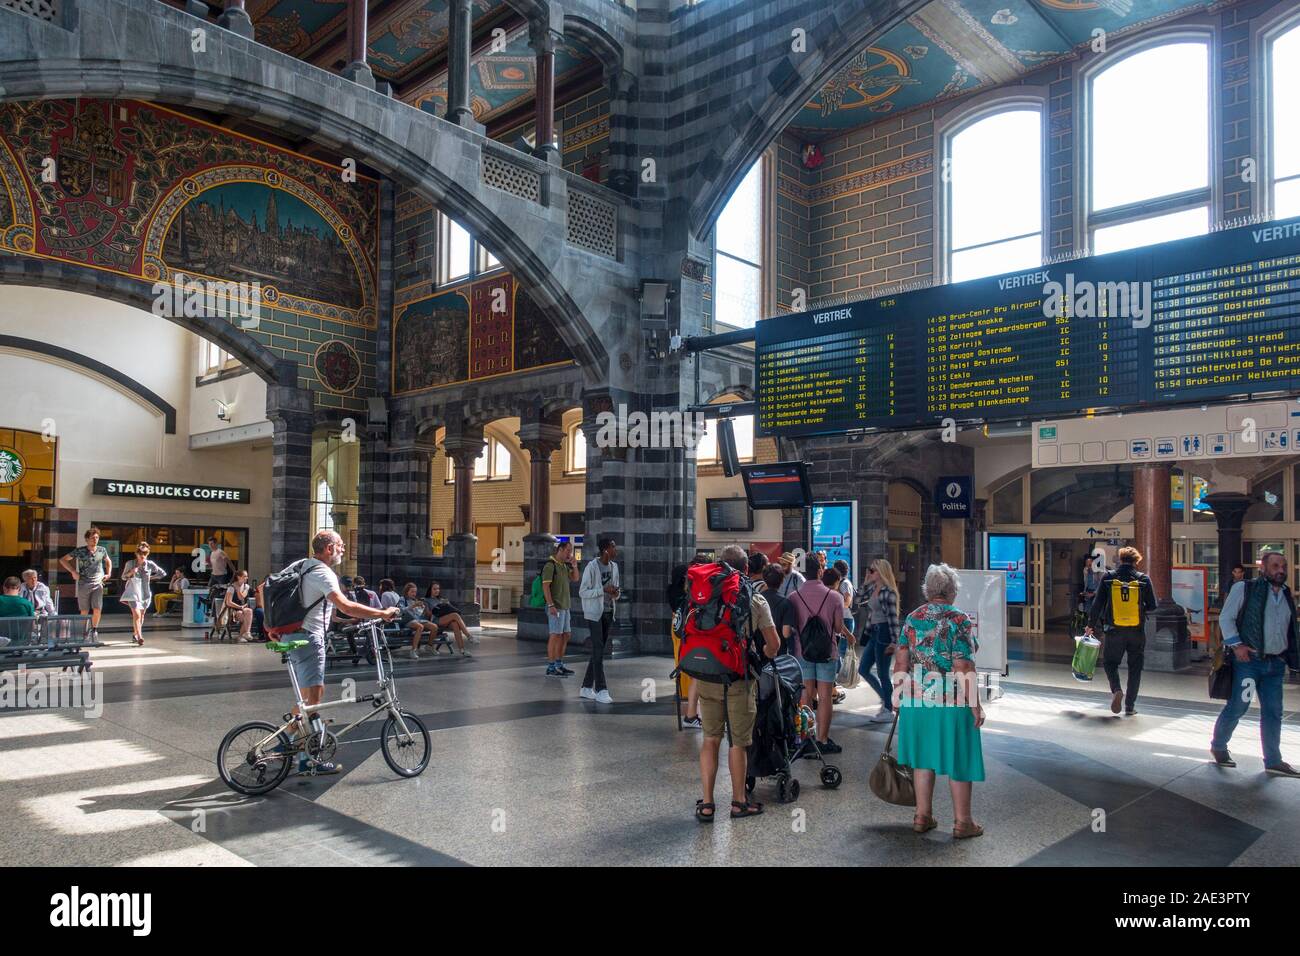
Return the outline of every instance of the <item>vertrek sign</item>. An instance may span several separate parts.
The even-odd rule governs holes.
[[[247,504],[251,502],[251,491],[247,488],[235,488],[212,486],[177,484],[151,481],[93,478],[93,493],[97,495],[119,497],[154,498],[188,501]]]

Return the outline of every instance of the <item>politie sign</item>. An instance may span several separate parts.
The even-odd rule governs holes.
[[[251,500],[251,491],[247,488],[234,488],[214,486],[188,485],[151,481],[93,478],[93,494],[120,497],[157,498],[194,502],[249,504]]]
[[[950,476],[938,478],[935,490],[935,501],[942,518],[970,518],[971,512],[972,482],[970,476]]]

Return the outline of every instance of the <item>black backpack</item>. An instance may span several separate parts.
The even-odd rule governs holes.
[[[268,576],[259,588],[264,615],[263,630],[271,637],[276,639],[302,630],[306,616],[329,595],[325,594],[308,606],[304,605],[302,594],[302,582],[307,570],[305,566],[310,559],[301,559],[283,570]]]
[[[810,663],[826,663],[833,659],[834,641],[819,615],[829,597],[833,596],[842,599],[837,592],[831,591],[824,599],[816,614],[810,614],[799,633],[801,654],[804,660]],[[805,610],[809,610],[802,594],[798,594],[799,599]],[[796,595],[791,595],[792,600]]]

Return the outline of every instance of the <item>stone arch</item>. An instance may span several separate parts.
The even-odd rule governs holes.
[[[35,259],[19,256],[0,256],[0,285],[20,285],[71,291],[118,302],[152,313],[154,298],[151,283],[114,273],[81,267],[53,260]],[[277,356],[248,333],[220,317],[208,316],[163,316],[169,320],[204,339],[214,342],[269,384],[293,386],[297,384],[297,362]]]
[[[605,268],[611,285],[627,270],[615,261],[592,263],[593,255],[566,252],[565,203],[545,194],[549,183],[567,189],[568,177],[524,155],[492,145],[484,138],[417,109],[208,24],[205,52],[191,50],[191,30],[204,23],[167,5],[126,3],[121,0],[76,0],[78,29],[74,32],[24,16],[21,29],[0,30],[0,102],[42,98],[103,97],[196,106],[220,114],[244,117],[292,135],[306,137],[370,165],[393,181],[412,189],[485,241],[507,268],[526,282],[536,302],[553,321],[588,378],[597,383],[607,376],[608,355],[590,320],[600,300],[601,281],[591,281]],[[541,178],[544,205],[483,184],[480,174],[466,179],[465,160],[478,160],[486,150]],[[22,16],[2,9],[0,17]]]
[[[737,94],[727,117],[710,112],[707,121],[716,134],[709,137],[710,147],[687,171],[688,188],[680,195],[690,204],[686,219],[691,233],[697,237],[705,236],[749,167],[789,124],[806,102],[871,41],[925,5],[930,0],[830,0],[815,14],[801,3],[796,13],[788,3],[767,15],[768,33],[759,39],[758,53],[747,58],[758,65],[727,73],[727,88]],[[793,55],[791,49],[791,29],[796,26],[806,30],[807,54]],[[687,16],[698,18],[714,15],[707,5],[701,5]]]

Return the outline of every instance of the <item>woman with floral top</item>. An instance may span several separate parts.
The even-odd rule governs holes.
[[[896,694],[898,705],[898,763],[912,767],[917,801],[913,829],[921,834],[937,826],[932,814],[936,775],[948,776],[955,816],[953,834],[956,840],[980,836],[984,831],[971,817],[972,784],[985,778],[979,729],[985,718],[976,686],[974,656],[978,648],[970,619],[954,606],[959,585],[956,572],[945,563],[928,567],[922,588],[927,603],[913,611],[904,621],[894,659],[894,679],[906,674]]]

